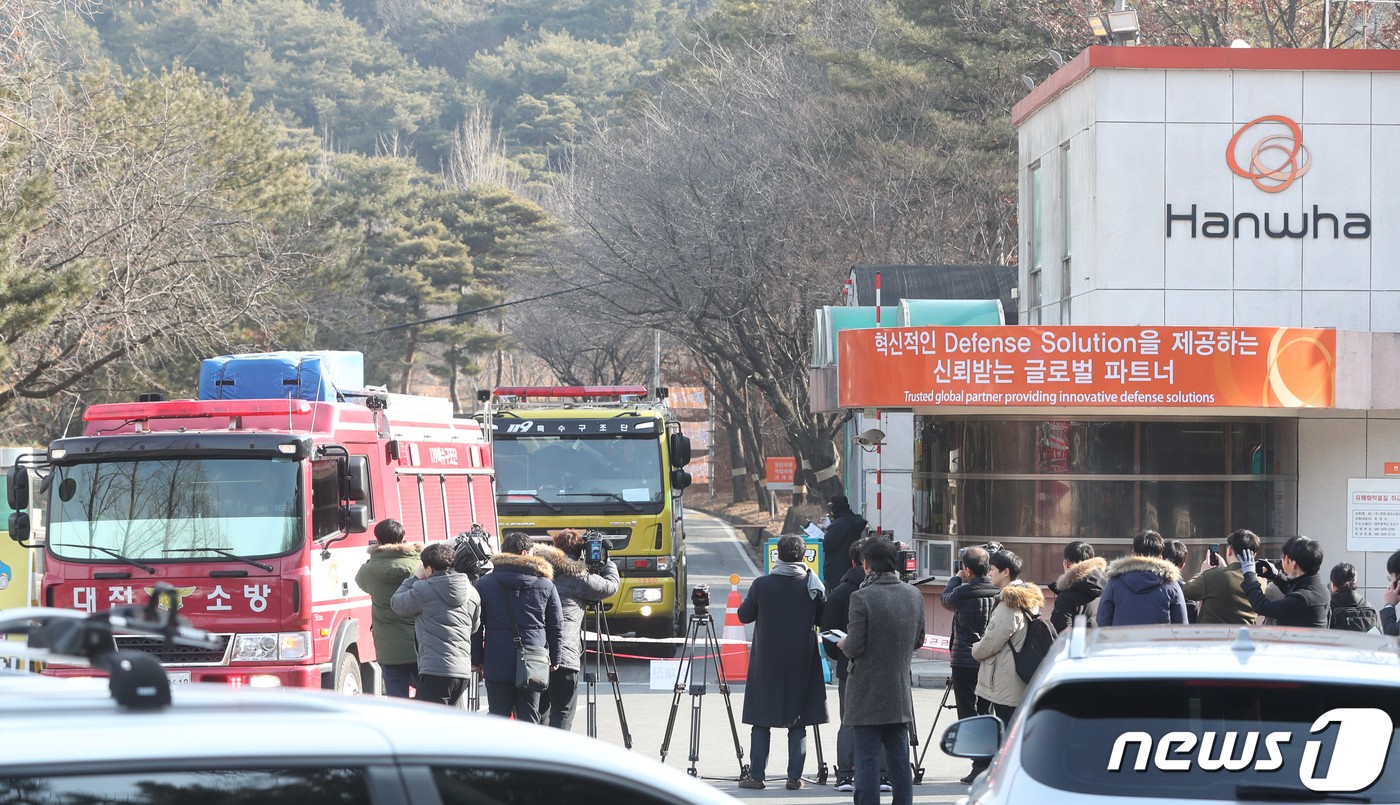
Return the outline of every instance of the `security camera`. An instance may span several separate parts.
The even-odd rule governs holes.
[[[861,433],[856,438],[857,443],[863,447],[875,447],[881,445],[886,434],[881,430],[872,428]]]

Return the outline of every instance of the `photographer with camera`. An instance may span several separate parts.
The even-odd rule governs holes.
[[[1331,595],[1318,573],[1325,557],[1320,544],[1308,538],[1299,536],[1289,541],[1285,546],[1281,571],[1288,576],[1285,596],[1277,600],[1270,600],[1262,590],[1258,575],[1273,580],[1279,576],[1279,570],[1266,560],[1258,559],[1254,551],[1244,550],[1239,556],[1243,580],[1242,587],[1254,610],[1260,615],[1274,619],[1277,625],[1319,628],[1327,628]]]
[[[1199,622],[1203,624],[1229,624],[1252,625],[1257,621],[1257,615],[1243,589],[1243,574],[1240,568],[1239,555],[1245,551],[1258,552],[1260,545],[1259,537],[1248,529],[1238,529],[1227,536],[1223,557],[1213,545],[1201,565],[1201,572],[1183,584],[1183,594],[1189,600],[1199,602]]]
[[[542,722],[547,717],[549,726],[569,730],[572,724],[580,671],[583,666],[585,606],[589,603],[596,603],[616,593],[621,583],[616,564],[607,558],[607,542],[595,532],[584,533],[571,529],[565,529],[552,536],[553,546],[537,545],[533,552],[553,567],[553,580],[559,595],[563,618],[563,631],[559,665],[550,672],[549,689],[542,695],[539,709]]]
[[[742,723],[752,725],[751,764],[749,776],[738,782],[742,789],[764,789],[772,727],[782,727],[788,730],[787,790],[803,788],[801,777],[806,757],[806,726],[828,722],[821,665],[814,629],[820,618],[825,600],[825,585],[802,562],[805,545],[802,537],[790,535],[779,538],[777,546],[778,561],[768,575],[755,579],[738,610],[739,622],[755,624],[743,709]]]

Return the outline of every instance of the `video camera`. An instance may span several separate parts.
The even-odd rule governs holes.
[[[710,603],[710,590],[708,585],[697,585],[692,588],[691,595],[691,600],[693,615],[701,617],[708,615]]]
[[[490,559],[493,553],[490,542],[490,535],[478,524],[474,524],[470,530],[455,537],[453,569],[474,581],[490,572],[493,568]]]
[[[903,542],[896,542],[898,553],[896,567],[901,581],[905,583],[913,583],[917,576],[917,553]]]
[[[605,566],[609,558],[609,538],[597,530],[588,530],[583,535],[585,541],[583,546],[582,557],[592,572],[598,572]]]

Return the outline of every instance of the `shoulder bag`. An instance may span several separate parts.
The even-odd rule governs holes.
[[[513,631],[517,657],[515,685],[518,689],[531,692],[541,692],[549,689],[549,662],[548,651],[546,647],[524,645],[521,637],[512,602],[509,598],[504,585],[498,585]]]

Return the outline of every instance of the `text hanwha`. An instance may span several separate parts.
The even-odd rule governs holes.
[[[1277,114],[1258,118],[1242,126],[1229,141],[1226,154],[1227,164],[1232,172],[1241,177],[1250,179],[1257,188],[1268,193],[1281,193],[1307,172],[1310,166],[1310,154],[1303,144],[1301,126],[1291,119]],[[1273,134],[1262,137],[1253,147],[1247,167],[1242,167],[1237,157],[1237,147],[1243,135],[1258,124],[1278,123],[1288,129],[1288,134]]]

